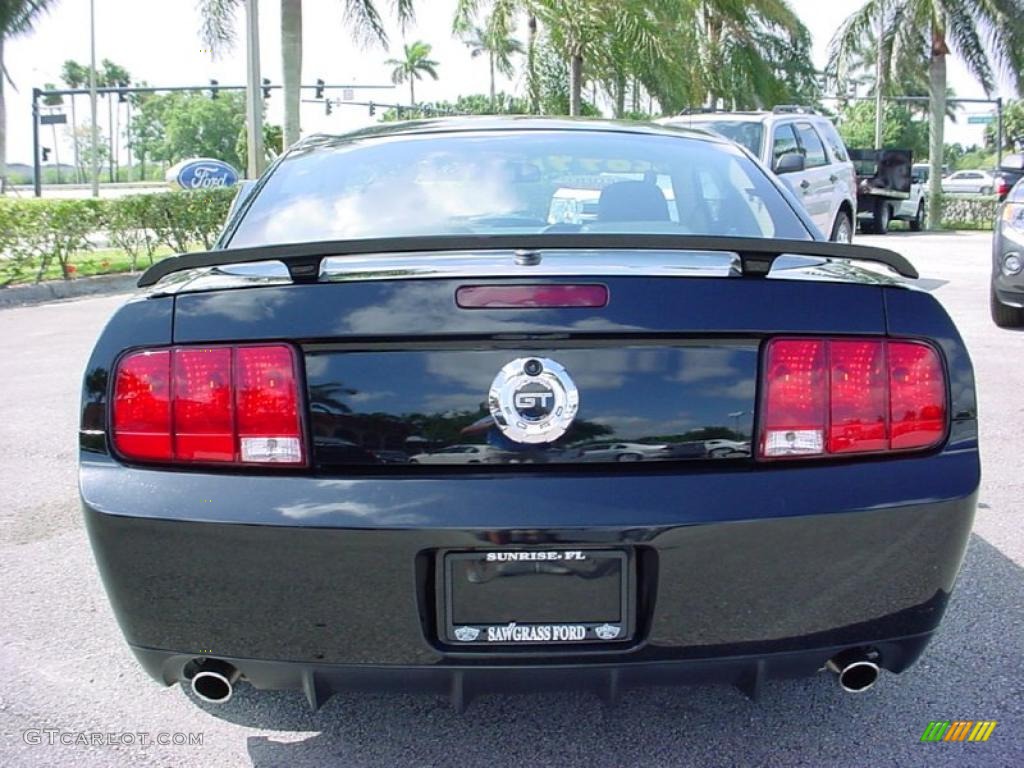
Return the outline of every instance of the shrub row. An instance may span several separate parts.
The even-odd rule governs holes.
[[[234,191],[230,189],[206,190],[159,193],[108,199],[36,200],[0,199],[0,287],[32,276],[39,282],[52,265],[58,265],[65,280],[73,277],[75,258],[92,248],[97,240],[105,237],[114,247],[124,251],[129,257],[131,270],[135,271],[143,259],[152,265],[155,251],[163,246],[179,253],[198,247],[209,249],[214,243],[226,219]]]
[[[943,199],[942,212],[942,228],[947,229],[992,230],[998,211],[999,203],[995,196],[976,196],[969,197],[945,195]]]

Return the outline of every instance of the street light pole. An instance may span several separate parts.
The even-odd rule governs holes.
[[[875,102],[875,149],[879,151],[882,147],[883,123],[883,84],[884,54],[885,16],[885,7],[879,4],[878,30],[876,40]]]
[[[247,68],[246,104],[247,120],[247,176],[251,179],[257,179],[262,172],[264,155],[263,146],[263,107],[259,49],[258,0],[245,0],[246,22]]]
[[[93,197],[99,197],[99,146],[97,117],[96,66],[95,17],[95,0],[90,0],[90,26],[91,40],[89,86],[90,96],[91,118],[91,180]]]

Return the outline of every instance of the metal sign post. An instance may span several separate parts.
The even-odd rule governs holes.
[[[256,179],[261,175],[263,168],[263,108],[259,51],[258,0],[246,0],[246,36],[247,72],[246,105],[248,140],[247,145],[247,178]]]

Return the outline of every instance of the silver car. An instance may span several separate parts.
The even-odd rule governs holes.
[[[704,129],[728,138],[746,148],[772,170],[803,204],[811,218],[825,236],[832,241],[852,242],[857,204],[857,182],[855,169],[839,133],[829,119],[810,110],[798,107],[779,106],[770,112],[709,112],[676,116],[659,120],[663,124]]]
[[[977,194],[992,194],[996,183],[994,175],[988,171],[978,170],[965,170],[955,172],[942,179],[941,188],[944,193]]]
[[[991,311],[994,322],[1000,327],[1011,328],[1024,327],[1024,179],[1018,181],[999,208],[993,239],[993,263],[991,285]]]

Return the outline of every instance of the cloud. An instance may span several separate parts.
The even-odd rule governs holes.
[[[702,347],[681,350],[682,359],[679,372],[674,380],[684,383],[690,383],[721,378],[735,378],[740,372],[734,367],[733,362],[735,351]]]

